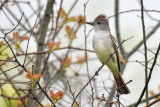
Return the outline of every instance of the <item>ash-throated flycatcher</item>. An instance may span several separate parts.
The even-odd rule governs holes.
[[[102,63],[106,63],[106,64],[111,71],[112,71],[117,87],[117,89],[118,93],[122,94],[126,94],[130,93],[129,89],[128,88],[123,80],[120,72],[120,68],[119,55],[116,45],[116,43],[114,37],[112,36],[110,31],[108,19],[107,20],[105,15],[100,15],[96,17],[93,22],[85,22],[88,24],[92,25],[95,32],[95,34],[92,42],[93,46],[93,47],[98,58]],[[112,53],[116,52],[115,53],[115,54]],[[105,61],[109,60],[108,61],[108,62]]]

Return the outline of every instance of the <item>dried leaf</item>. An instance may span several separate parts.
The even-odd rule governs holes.
[[[77,18],[75,17],[70,17],[69,16],[68,21],[77,21]]]
[[[38,80],[42,77],[42,74],[36,74],[38,75],[34,75],[34,79],[37,81]]]
[[[31,71],[29,70],[27,70],[28,75],[27,73],[26,76],[26,78],[31,79],[33,79],[33,75]]]
[[[68,34],[68,38],[71,39],[75,39],[76,37],[75,33],[74,32],[71,28],[71,27],[67,25],[65,29],[67,34]]]
[[[126,64],[127,62],[125,59],[124,60],[120,54],[119,55],[119,60],[122,64]]]
[[[27,73],[26,75],[26,79],[27,78],[31,80],[36,80],[36,81],[40,79],[42,76],[42,74],[34,74],[29,70],[27,70],[28,75]]]
[[[28,40],[28,36],[23,36],[20,38],[20,42],[25,41],[23,40]]]
[[[84,55],[85,56],[77,56],[77,61],[76,62],[80,64],[81,64],[87,60],[88,56]]]
[[[158,89],[160,92],[160,85],[158,85]]]
[[[20,48],[20,44],[21,43],[17,42],[15,44],[16,50],[16,52],[17,54]]]
[[[17,41],[18,43],[20,36],[18,32],[13,32],[13,37],[16,43]]]
[[[74,107],[79,107],[79,104],[81,103],[74,102],[74,106],[73,104]]]
[[[155,92],[152,90],[150,90],[149,93],[152,97],[153,96],[155,95]]]
[[[63,19],[67,20],[68,16],[64,9],[62,7],[60,13],[60,18],[65,18]],[[60,11],[56,12],[59,13],[59,12]]]
[[[61,61],[61,64],[65,67],[69,67],[71,63],[71,59],[68,55],[66,58]]]
[[[4,41],[0,41],[0,46],[1,48],[4,44]]]
[[[49,53],[56,49],[59,49],[61,42],[58,42],[48,41],[46,44],[49,49],[48,53],[49,51]]]
[[[37,81],[42,77],[42,74],[34,74],[29,70],[27,70],[28,75],[27,73],[26,75],[26,79],[27,78],[31,80],[31,85],[30,89],[33,90]]]
[[[77,17],[77,22],[81,24],[85,24],[85,20],[84,16],[80,15]]]
[[[53,93],[53,90],[50,90],[50,94],[52,98],[52,100],[56,100],[57,101],[63,98],[64,94],[62,91],[58,91],[57,93]]]

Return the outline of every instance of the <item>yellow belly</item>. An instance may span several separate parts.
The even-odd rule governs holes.
[[[115,77],[119,76],[119,73],[117,61],[116,52],[115,54],[114,52],[114,48],[111,46],[104,47],[104,45],[102,44],[96,44],[98,45],[94,46],[95,51],[98,58],[104,65],[105,62],[108,67],[112,72]],[[111,59],[111,55],[114,53],[114,54]]]

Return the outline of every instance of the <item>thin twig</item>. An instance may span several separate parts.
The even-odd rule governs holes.
[[[54,33],[52,40],[54,41],[54,40],[57,35],[58,23],[60,14],[62,7],[63,0],[61,0],[59,8],[58,16],[56,18],[56,25]]]
[[[86,59],[85,63],[86,61],[86,66],[88,79],[90,79],[89,71],[88,62],[88,57],[86,49],[87,51],[87,41],[86,28],[86,24],[84,24],[84,34],[85,42],[84,40],[85,44],[85,53]],[[91,82],[89,83],[90,85],[92,94],[91,97],[92,100],[91,101],[92,107],[94,107],[94,92],[93,87]],[[84,19],[86,19],[86,7],[89,1],[89,0],[85,3],[84,4]]]
[[[145,92],[149,82],[151,78],[152,73],[157,60],[158,55],[160,48],[160,43],[157,50],[157,51],[155,55],[155,57],[152,65],[150,71],[149,76],[146,83],[140,96],[138,100],[136,105],[134,106],[137,107],[141,101],[142,98]]]
[[[38,81],[37,84],[38,85],[40,90],[46,95],[47,99],[49,99],[49,100],[52,104],[52,100],[44,90],[39,83]]]
[[[43,7],[41,7],[36,19],[35,23],[31,31],[30,35],[28,39],[26,51],[25,53],[26,53],[24,60],[23,66],[24,66],[26,61],[28,49],[30,40],[32,34],[36,24],[39,16],[40,16],[40,13]]]
[[[147,82],[148,74],[148,69],[147,71],[148,63],[147,58],[148,60],[147,55],[147,47],[146,40],[145,27],[144,17],[144,13],[143,0],[141,0],[141,15],[142,25],[143,35],[144,45],[144,49],[145,63],[145,84]],[[148,104],[149,103],[148,98],[148,87],[147,85],[146,92],[146,104]]]
[[[160,98],[157,99],[145,106],[146,107],[150,107],[154,104],[160,101]]]
[[[148,40],[157,30],[160,26],[160,20],[159,23],[156,24],[153,28],[146,36],[146,40]],[[127,54],[126,58],[129,58],[132,54],[136,52],[136,51],[144,42],[144,40],[142,40],[138,43],[137,44],[134,48],[135,49],[133,49],[129,52]]]
[[[11,24],[14,26],[14,24],[10,18],[2,8],[2,11]]]
[[[4,38],[6,38],[7,35],[12,32],[17,28],[21,21],[24,14],[24,12],[21,16],[21,17],[17,24],[12,30],[5,34]]]
[[[72,91],[71,87],[69,83],[69,81],[67,81],[67,84],[69,88],[69,90],[71,94],[73,99],[74,99],[74,93]]]
[[[0,11],[4,5],[8,3],[9,0],[6,0],[2,2],[0,6]]]
[[[159,95],[160,97],[160,93],[157,94],[153,96],[149,97],[149,100],[151,100],[158,97]],[[137,103],[138,102],[134,103],[126,107],[132,107],[136,105]],[[143,101],[142,99],[140,103],[142,103],[146,102],[146,99],[143,99]]]
[[[103,81],[103,86],[104,88],[107,92],[108,93],[114,98],[118,101],[118,100],[113,94],[109,92],[105,86],[105,83]],[[120,104],[124,107],[124,106],[119,100],[119,104]]]
[[[72,5],[67,14],[68,15],[69,15],[75,6],[78,2],[80,0],[75,0],[75,1]]]
[[[119,17],[119,13],[118,15],[119,11],[119,0],[115,0],[115,27],[116,35],[118,43],[119,45],[121,43],[121,39],[120,30],[119,25],[120,27],[119,19],[120,21]],[[123,55],[123,58],[126,54],[126,53],[123,47],[123,46],[120,47],[121,55]]]
[[[7,14],[8,12],[12,17],[12,18],[18,22],[19,22],[19,20],[16,15],[14,11],[13,13],[12,11],[9,7],[5,6],[4,5],[6,12],[7,10]],[[29,30],[26,28],[24,24],[20,23],[18,24],[22,26],[21,27],[25,29],[27,31]]]
[[[29,91],[32,95],[33,96],[32,99],[34,99],[41,107],[45,107],[39,102],[41,101],[38,101],[38,100],[34,94],[30,89]]]
[[[139,9],[134,9],[130,10],[124,11],[117,13],[117,14],[121,15],[122,14],[132,12],[141,12],[141,10]],[[158,10],[143,10],[146,12],[153,12],[160,13],[160,11]],[[116,15],[109,16],[108,19],[111,18],[115,17],[117,15],[115,14]]]
[[[4,71],[5,72],[0,73],[0,75],[9,71],[18,67],[20,65],[16,65],[18,66],[15,66],[9,69]]]

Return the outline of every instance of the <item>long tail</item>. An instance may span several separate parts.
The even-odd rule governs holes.
[[[119,76],[117,77],[114,76],[116,83],[117,87],[117,91],[121,94],[129,94],[130,92],[129,88],[127,87],[120,73],[119,72]]]

